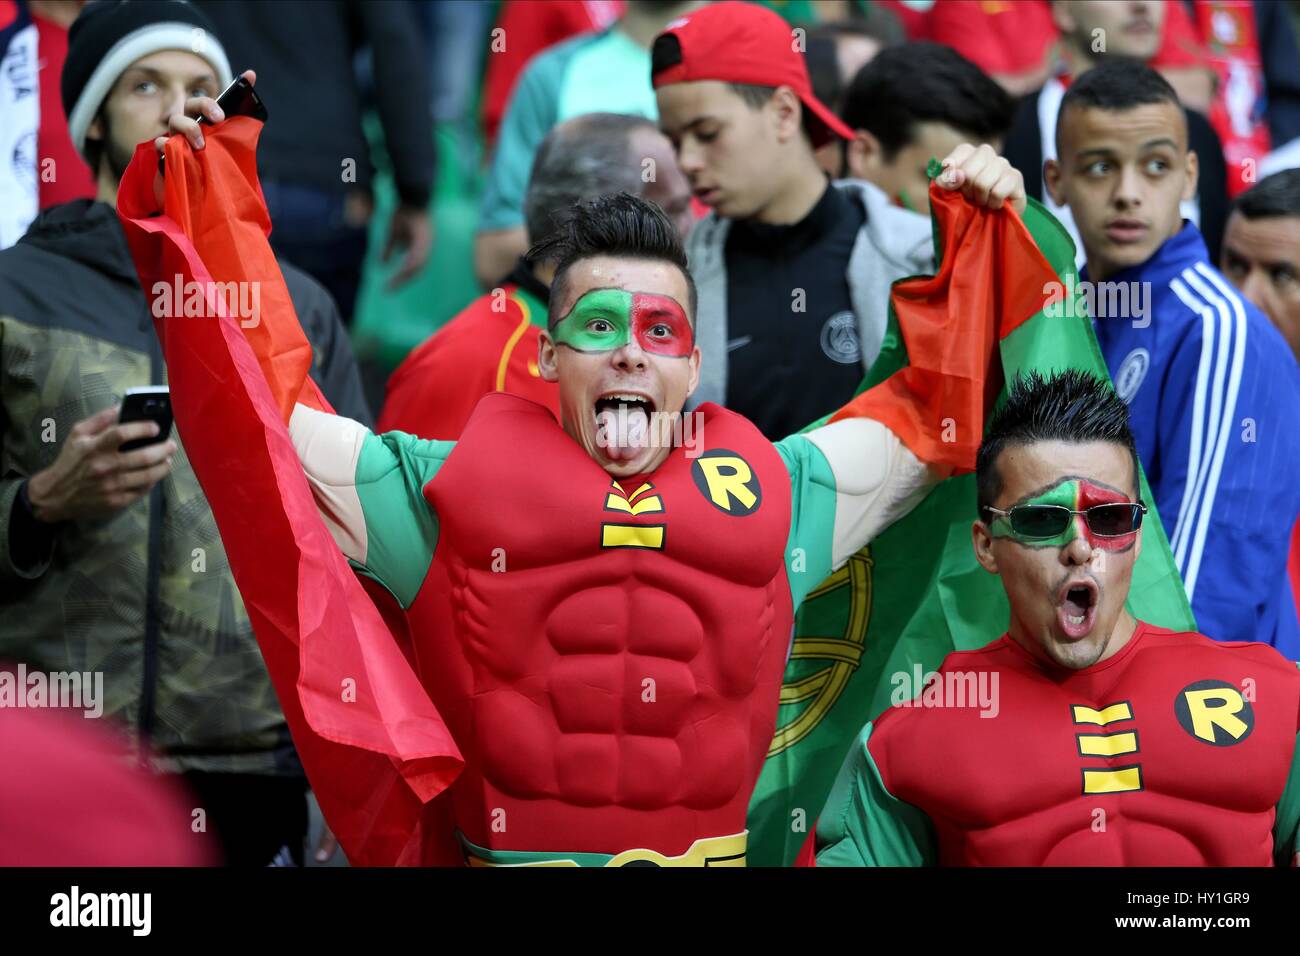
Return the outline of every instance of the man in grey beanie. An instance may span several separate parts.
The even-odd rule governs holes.
[[[216,96],[231,78],[230,64],[205,15],[183,0],[98,0],[87,5],[71,28],[61,88],[72,140],[95,174],[97,196],[46,209],[15,246],[0,252],[0,596],[0,656],[36,672],[102,674],[102,716],[122,732],[123,742],[162,772],[182,775],[196,794],[192,828],[217,834],[228,863],[257,865],[301,863],[307,822],[305,780],[203,492],[186,459],[183,434],[124,452],[123,443],[155,434],[152,422],[118,423],[118,404],[127,388],[168,382],[148,305],[115,212],[118,184],[137,144],[167,132],[169,119],[193,95]],[[307,275],[282,263],[284,279],[314,350],[313,377],[343,414],[369,421],[350,347],[329,294]]]
[[[88,161],[102,188],[107,173],[112,194],[133,153],[134,144],[164,132],[167,117],[175,110],[176,85],[187,96],[199,94],[215,97],[232,81],[229,61],[208,20],[197,8],[177,0],[133,0],[91,3],[72,24],[61,82],[61,92],[73,144]],[[101,169],[100,156],[108,157],[108,167]],[[116,123],[120,136],[111,133]]]

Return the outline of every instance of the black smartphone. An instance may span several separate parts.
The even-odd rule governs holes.
[[[241,74],[217,97],[217,103],[227,118],[235,116],[249,116],[263,122],[267,121],[267,110],[253,86]],[[198,122],[211,125],[211,121],[201,115]]]
[[[264,104],[252,85],[241,74],[220,94],[216,101],[227,118],[234,116],[249,116],[266,123],[268,114]],[[159,155],[159,173],[165,173],[165,156]],[[198,123],[206,125],[213,125],[205,116],[199,116]]]
[[[149,386],[128,389],[123,398],[119,415],[119,424],[147,420],[152,420],[158,424],[160,430],[156,436],[137,439],[126,442],[120,446],[119,451],[128,451],[166,440],[171,430],[173,422],[173,417],[168,386]]]

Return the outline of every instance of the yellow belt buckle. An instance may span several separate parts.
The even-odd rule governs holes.
[[[683,854],[671,858],[650,849],[634,849],[621,852],[606,863],[605,867],[639,866],[678,867],[744,867],[746,863],[747,831],[723,837],[702,838],[693,842]],[[558,856],[554,859],[511,864],[494,863],[476,856],[469,852],[466,860],[471,867],[570,867],[579,865],[576,861]]]
[[[667,857],[655,851],[646,849],[634,849],[621,852],[605,865],[611,867],[644,865],[666,867],[745,867],[746,861],[747,830],[737,834],[696,840],[683,854],[673,857]]]

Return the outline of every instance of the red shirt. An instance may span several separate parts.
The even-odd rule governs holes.
[[[1049,5],[1045,0],[977,0],[938,0],[928,13],[929,39],[950,46],[989,74],[1021,74],[1043,66],[1058,35]]]
[[[61,98],[60,79],[67,52],[68,30],[32,11],[32,19],[37,28],[39,105],[38,154],[39,205],[42,210],[74,199],[93,198],[96,194],[96,186],[90,168],[77,152],[71,140]],[[52,175],[44,172],[52,159]]]
[[[546,304],[517,284],[508,283],[476,300],[412,352],[390,376],[385,402],[377,423],[379,431],[400,430],[430,439],[457,439],[481,397],[492,392],[505,391],[544,405],[559,419],[558,387],[541,379],[536,363],[539,333],[546,323]]]

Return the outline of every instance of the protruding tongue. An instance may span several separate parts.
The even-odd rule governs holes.
[[[614,461],[631,459],[648,444],[649,420],[644,408],[638,405],[621,405],[614,408],[603,408],[597,415],[597,423],[604,440],[604,451],[608,458]]]

